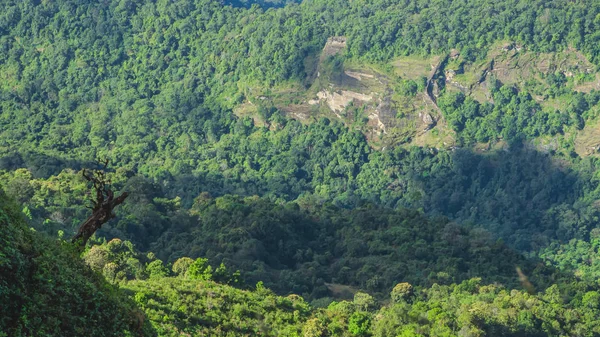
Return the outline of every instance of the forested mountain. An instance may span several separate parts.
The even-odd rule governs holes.
[[[449,336],[597,336],[600,332],[595,317],[600,309],[597,290],[600,205],[600,3],[580,0],[358,1],[69,0],[1,2],[0,7],[0,204],[0,270],[0,336],[61,335],[99,335]],[[106,176],[114,191],[130,194],[81,255],[87,267],[67,241],[89,215],[90,187],[81,170],[99,168],[97,160],[110,162]]]

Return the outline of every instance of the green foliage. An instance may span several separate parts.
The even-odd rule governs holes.
[[[147,272],[150,279],[154,279],[164,277],[169,275],[169,270],[164,266],[162,261],[160,260],[156,260],[151,262],[146,266],[146,272]]]
[[[534,295],[514,290],[510,291],[498,285],[482,285],[478,279],[455,285],[445,286],[434,286],[418,295],[414,302],[410,305],[405,302],[398,302],[382,309],[379,313],[381,319],[374,322],[371,332],[375,336],[406,335],[439,336],[459,336],[467,334],[482,336],[556,336],[580,334],[591,336],[600,333],[600,326],[596,320],[582,317],[592,317],[598,309],[593,307],[594,292],[588,292],[583,296],[591,302],[583,303],[574,297],[557,305],[554,293],[556,288],[549,288],[546,292]],[[576,314],[582,320],[571,320]],[[577,289],[580,285],[574,283],[570,286]],[[559,298],[565,295],[558,293]]]
[[[556,242],[549,246],[544,248],[539,254],[547,264],[558,269],[572,272],[577,278],[587,282],[596,282],[600,277],[600,243],[599,236],[600,232],[597,228],[591,231],[589,241],[578,239],[574,239],[562,244]]]
[[[8,2],[2,5],[0,70],[6,77],[0,89],[2,96],[0,127],[2,131],[0,169],[30,167],[36,177],[57,174],[65,167],[78,168],[99,156],[109,158],[114,166],[172,185],[171,195],[180,195],[187,203],[201,191],[228,193],[253,195],[264,183],[257,176],[268,175],[272,185],[265,190],[279,196],[289,193],[292,198],[306,190],[305,182],[315,188],[322,182],[302,178],[334,164],[334,178],[357,171],[344,156],[317,154],[325,160],[301,168],[291,159],[277,161],[277,170],[262,165],[250,146],[240,146],[251,152],[247,158],[229,157],[227,152],[238,144],[222,139],[241,133],[245,137],[257,129],[235,118],[229,109],[242,102],[255,100],[251,88],[263,88],[267,91],[280,84],[303,83],[315,69],[305,69],[305,59],[317,57],[329,36],[347,36],[347,55],[324,59],[324,67],[340,72],[340,58],[362,59],[372,62],[385,62],[402,55],[437,54],[457,48],[467,62],[473,62],[486,53],[488,47],[501,40],[509,40],[536,52],[554,52],[573,45],[597,65],[599,61],[597,6],[563,1],[505,1],[492,8],[484,1],[416,1],[408,5],[391,3],[381,0],[365,3],[326,0],[265,10],[257,6],[246,8],[226,6],[212,0],[186,0],[163,3],[113,0],[103,2],[62,0],[58,2]],[[510,113],[494,98],[494,109],[483,107],[477,111],[476,104],[467,98],[464,109],[450,118],[457,129],[468,129],[464,136],[466,142],[503,137],[506,141],[519,138],[514,132],[527,134],[559,134],[564,124],[578,125],[582,123],[576,111],[541,111],[529,97],[519,97]],[[546,80],[551,88],[564,88],[564,74],[549,72]],[[296,157],[311,156],[310,144],[293,148]],[[230,177],[248,183],[214,187]],[[206,182],[201,188],[197,184],[173,186],[173,180]],[[290,180],[299,180],[301,185],[291,189],[277,187]],[[404,81],[405,93],[414,94],[414,82]],[[150,232],[161,230],[160,222],[154,228],[145,222],[144,229]],[[468,125],[462,117],[473,115],[479,120]],[[245,165],[257,169],[250,173],[240,168]],[[267,109],[259,112],[266,117],[274,112]],[[270,144],[251,144],[266,149]],[[522,119],[533,114],[532,123]],[[20,181],[16,181],[10,189],[19,188]],[[181,193],[187,186],[194,192]],[[273,148],[283,150],[283,144]]]
[[[22,336],[153,336],[154,334],[148,323],[144,323],[144,317],[126,297],[83,263],[70,245],[52,240],[28,229],[18,207],[0,191],[0,335],[15,337]]]
[[[340,83],[344,71],[343,66],[343,57],[339,55],[326,57],[320,65],[319,70],[319,76],[318,81],[325,84],[332,83]]]
[[[597,115],[600,92],[577,93],[567,73],[550,69],[536,81],[511,86],[489,79],[492,96],[485,103],[443,87],[438,102],[446,122],[457,134],[458,146],[505,141],[509,147],[483,155],[466,149],[399,148],[374,151],[361,132],[324,118],[308,125],[289,119],[267,102],[256,110],[265,127],[256,126],[250,117],[237,118],[231,110],[243,102],[255,104],[257,93],[288,86],[309,87],[316,71],[320,75],[314,89],[342,79],[345,59],[391,68],[389,61],[400,55],[441,55],[458,48],[465,66],[482,61],[492,44],[508,40],[534,53],[551,53],[572,47],[600,66],[600,7],[594,2],[555,0],[516,1],[450,0],[409,2],[316,0],[267,10],[243,1],[184,0],[176,1],[54,1],[4,1],[0,6],[0,170],[4,190],[24,206],[16,208],[0,194],[0,335],[136,335],[150,330],[135,328],[132,306],[115,287],[99,278],[129,288],[160,334],[317,336],[592,335],[598,334],[598,294],[591,285],[598,280],[597,202],[600,197],[597,158],[580,159],[574,151],[573,134]],[[98,232],[98,243],[82,255],[92,272],[58,241],[27,230],[22,212],[39,232],[71,234],[87,216],[87,186],[77,171],[98,157],[108,158],[117,170],[111,176],[116,187],[132,193],[114,220]],[[320,299],[343,287],[363,289],[353,303],[338,302],[312,313],[303,299],[276,297],[264,284],[281,293],[293,292]],[[321,59],[316,70],[311,66],[330,36],[347,36],[345,52]],[[412,97],[426,88],[424,79],[392,82],[401,95]],[[537,289],[549,289],[538,295],[520,292],[514,266],[520,266]],[[212,282],[239,284],[239,272],[230,273],[224,265],[242,270],[257,290],[248,293]],[[523,147],[543,136],[559,143],[547,155]],[[511,250],[506,244],[535,256],[540,249],[548,268]],[[374,298],[381,298],[392,290],[392,303],[374,314]],[[181,277],[169,278],[170,270],[155,255],[136,252],[133,243],[144,251],[153,250]],[[566,102],[555,107],[538,101],[550,98]],[[593,69],[575,79],[595,80]]]
[[[184,277],[187,277],[187,274],[190,267],[194,262],[194,260],[188,257],[183,257],[178,259],[173,263],[172,270],[176,275]]]
[[[371,314],[364,312],[355,312],[349,317],[348,329],[353,335],[358,336],[366,336],[370,326],[371,322]]]
[[[422,83],[417,83],[416,81],[412,80],[402,80],[400,84],[396,90],[399,93],[404,96],[408,96],[413,97],[415,96],[417,92],[425,90],[424,89],[424,84]]]
[[[402,283],[398,283],[392,290],[391,295],[391,299],[393,303],[398,303],[402,301],[409,301],[413,295],[413,289],[411,284],[404,282]]]
[[[131,292],[138,305],[144,309],[148,318],[160,336],[180,336],[180,334],[222,336],[254,336],[258,335],[277,336],[300,336],[302,325],[311,314],[310,306],[300,297],[292,295],[285,297],[276,296],[269,292],[257,292],[241,290],[209,281],[171,277],[142,281],[138,280],[125,283],[122,287]]]
[[[531,251],[556,239],[567,241],[573,238],[585,238],[588,231],[594,228],[596,208],[592,206],[598,182],[592,175],[598,162],[595,158],[577,159],[565,170],[546,154],[515,146],[506,151],[497,151],[482,155],[464,148],[454,151],[423,148],[394,148],[382,153],[370,150],[363,136],[338,124],[324,120],[306,127],[290,120],[280,131],[259,130],[249,135],[229,135],[221,139],[214,150],[207,151],[200,170],[195,175],[186,175],[164,181],[162,186],[140,176],[128,178],[115,173],[113,182],[133,195],[117,212],[117,219],[97,233],[102,236],[128,238],[145,251],[166,232],[183,233],[198,222],[192,217],[203,211],[205,197],[192,201],[204,191],[216,196],[226,193],[241,195],[259,195],[276,200],[326,200],[343,207],[357,207],[367,201],[383,206],[422,209],[429,214],[446,216],[458,222],[471,222],[481,226],[520,250]],[[55,234],[60,228],[70,235],[87,216],[85,184],[75,172],[66,170],[57,176],[29,179],[33,195],[26,204],[31,211],[34,228]],[[205,253],[177,252],[178,248],[163,245],[165,252],[157,251],[160,256],[171,261],[184,255],[196,257]],[[2,178],[10,182],[25,175],[23,171],[2,174]],[[204,216],[207,221],[224,221]],[[223,198],[223,208],[229,203]],[[575,202],[582,206],[574,209]]]
[[[108,242],[98,245],[91,246],[83,255],[84,261],[94,270],[102,272],[107,279],[112,282],[117,282],[129,279],[144,279],[148,277],[164,276],[168,275],[168,271],[162,266],[162,262],[151,256],[146,256],[136,251],[132,243],[115,238]]]
[[[369,310],[374,308],[375,304],[375,300],[374,299],[371,295],[361,292],[357,292],[354,296],[353,304],[360,310],[365,311]]]
[[[190,266],[188,272],[188,276],[190,279],[205,280],[211,280],[213,276],[212,267],[208,263],[208,259],[204,258],[197,258]]]
[[[118,217],[97,234],[109,237],[130,237],[143,251],[152,246],[161,259],[171,263],[183,256],[208,258],[214,269],[223,261],[228,267],[241,270],[250,285],[262,280],[277,292],[295,292],[310,298],[329,296],[325,282],[353,285],[384,296],[400,281],[417,285],[446,284],[474,276],[507,284],[515,284],[514,264],[526,266],[522,258],[495,239],[501,237],[513,247],[533,252],[556,239],[569,241],[573,237],[583,240],[594,226],[597,213],[594,202],[597,198],[596,159],[577,160],[570,168],[556,166],[549,156],[518,147],[482,155],[465,149],[452,151],[415,148],[407,149],[397,148],[382,152],[370,152],[363,137],[337,124],[324,120],[308,127],[290,121],[283,130],[272,132],[258,131],[250,136],[223,137],[224,155],[232,168],[222,172],[220,168],[199,175],[213,180],[191,178],[168,185],[184,195],[208,185],[217,194],[230,190],[242,193],[267,194],[265,198],[226,196],[213,198],[201,192],[192,204],[168,194],[170,190],[139,176],[128,178],[115,173],[113,181],[131,192],[131,198],[118,212]],[[32,214],[34,227],[53,234],[61,227],[68,234],[88,215],[85,206],[85,186],[76,172],[66,170],[57,176],[27,180],[33,192],[27,204]],[[111,281],[148,277],[144,266],[151,261],[142,256],[129,255],[122,243],[113,248],[124,252],[117,253],[97,270],[105,271]],[[445,214],[457,222],[476,223],[487,230],[467,229],[442,219],[424,217],[402,209],[395,211],[364,203],[364,199],[389,207],[409,206],[433,214]],[[27,176],[26,170],[1,174],[8,182]],[[109,262],[115,262],[118,269],[102,267]],[[294,156],[302,146],[307,156]],[[215,167],[214,160],[206,158],[206,166]],[[270,201],[295,198],[296,202]],[[524,267],[531,274],[532,267]]]
[[[460,139],[466,144],[477,142],[487,142],[502,139],[511,144],[518,143],[525,139],[531,139],[541,136],[552,136],[565,133],[571,125],[577,129],[582,129],[584,125],[584,118],[590,109],[600,97],[600,92],[594,91],[588,94],[576,93],[569,93],[565,98],[573,101],[564,111],[544,109],[527,91],[519,91],[516,87],[505,85],[498,88],[492,87],[493,104],[489,103],[482,104],[474,99],[465,97],[462,92],[445,94],[439,101],[439,105],[450,126],[459,133]]]
[[[514,266],[519,264],[539,284],[546,283],[544,273],[554,273],[526,259],[480,229],[469,230],[441,218],[429,218],[418,212],[402,209],[392,210],[368,204],[351,210],[339,208],[330,204],[304,200],[293,203],[273,203],[268,200],[254,197],[245,198],[230,196],[211,198],[205,195],[192,207],[198,219],[188,228],[178,228],[177,232],[167,232],[159,241],[163,248],[157,256],[171,261],[173,256],[203,256],[194,262],[187,272],[188,277],[210,279],[206,272],[210,261],[215,267],[222,262],[232,268],[241,270],[249,285],[262,280],[265,285],[281,293],[294,292],[312,299],[330,295],[330,290],[325,283],[357,286],[383,297],[400,281],[417,285],[446,284],[463,280],[475,275],[483,276],[486,281],[515,285],[517,281]],[[210,270],[211,278],[217,280],[220,268]]]

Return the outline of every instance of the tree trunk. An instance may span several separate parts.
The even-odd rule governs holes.
[[[127,197],[129,193],[125,192],[115,199],[112,198],[112,193],[109,193],[107,200],[103,201],[102,204],[96,206],[93,210],[92,214],[80,227],[77,234],[73,237],[72,242],[77,243],[83,247],[84,247],[91,236],[105,223],[115,217],[113,209],[124,201]]]
[[[84,178],[93,183],[93,187],[96,193],[96,198],[92,201],[93,205],[92,210],[92,214],[79,228],[77,234],[73,237],[72,242],[82,248],[86,245],[90,237],[105,223],[115,217],[112,209],[124,202],[128,195],[126,191],[115,199],[113,191],[109,188],[110,182],[107,178],[103,170],[97,170],[89,172],[84,169],[82,173]],[[105,169],[109,161],[104,161],[104,167]]]

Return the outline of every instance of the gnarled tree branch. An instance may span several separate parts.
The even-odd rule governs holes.
[[[84,169],[82,174],[85,179],[92,183],[92,186],[96,193],[96,198],[92,200],[92,214],[81,224],[77,233],[73,238],[72,242],[84,247],[91,236],[105,223],[115,217],[113,210],[119,205],[124,202],[129,193],[125,192],[115,198],[114,193],[110,188],[111,181],[106,178],[105,170],[109,161],[103,161],[103,169],[99,170],[89,171]]]

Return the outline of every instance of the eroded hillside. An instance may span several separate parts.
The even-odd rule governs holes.
[[[347,38],[340,35],[329,38],[319,55],[308,58],[305,62],[308,68],[307,86],[289,84],[267,89],[259,89],[249,93],[247,101],[236,108],[238,115],[252,115],[258,125],[271,125],[260,118],[259,106],[271,106],[283,112],[289,117],[308,123],[315,121],[322,117],[340,120],[348,126],[361,130],[366,136],[371,146],[378,149],[395,145],[413,145],[440,148],[451,148],[457,145],[456,130],[447,123],[437,101],[441,95],[460,93],[482,104],[495,104],[492,91],[499,85],[510,86],[521,92],[529,94],[545,112],[565,114],[572,103],[571,93],[586,93],[600,89],[600,77],[595,66],[580,52],[572,48],[552,53],[534,52],[515,42],[499,42],[491,46],[483,57],[477,57],[471,48],[461,52],[453,48],[449,53],[425,57],[414,55],[396,58],[386,63],[372,63],[345,57],[347,52]],[[581,156],[595,155],[600,147],[600,132],[593,117],[583,127],[570,129],[558,136],[545,137],[541,135],[531,140],[531,145],[542,151],[556,150],[558,143],[565,141],[573,142],[576,153]],[[473,145],[475,150],[486,150],[505,146],[486,143]],[[591,107],[590,117],[597,116],[597,107]],[[502,142],[502,138],[493,142]]]

